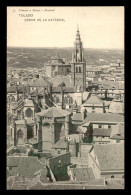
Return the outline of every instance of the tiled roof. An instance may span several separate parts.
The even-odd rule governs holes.
[[[87,77],[90,78],[95,78],[99,77],[99,75],[95,75],[91,74],[88,73]]]
[[[120,170],[124,170],[124,144],[120,144],[116,143],[118,144],[108,144],[94,145],[94,151],[98,159],[100,166],[101,171],[107,171]]]
[[[111,74],[100,74],[101,77],[111,77]]]
[[[28,142],[32,144],[37,144],[38,143],[37,139],[33,138],[29,139],[28,138]]]
[[[33,81],[33,80],[30,82],[29,83],[30,86],[37,87],[45,87],[49,85],[51,85],[53,84],[46,79],[40,78],[41,79],[37,79]]]
[[[55,117],[64,117],[71,114],[70,113],[70,112],[67,111],[59,108],[57,107],[52,107],[50,108],[45,110],[41,112],[37,113],[37,115],[45,117],[52,117],[50,118]]]
[[[7,88],[7,93],[16,93],[16,86],[10,86],[8,87]]]
[[[115,113],[124,114],[124,102],[118,102],[114,100],[110,103],[109,109],[109,113]]]
[[[109,139],[121,140],[123,140],[124,139],[122,135],[114,135]]]
[[[64,148],[64,149],[68,148],[68,144],[64,136],[63,138],[62,138],[53,145],[52,148],[56,148],[54,149],[60,148],[58,149]]]
[[[41,181],[39,179],[38,181],[33,184],[33,185],[29,187],[29,190],[37,190],[44,189],[44,186],[43,186]]]
[[[89,182],[91,179],[95,179],[95,177],[93,171],[91,167],[87,168],[71,168],[71,170],[73,174],[72,174],[74,178],[75,176],[76,180],[77,181],[85,181]]]
[[[91,72],[95,71],[93,72],[102,71],[98,68],[90,67],[88,68],[87,66],[86,71],[86,72],[90,71]]]
[[[26,190],[27,184],[26,182],[16,181],[14,181],[11,187],[11,189],[16,190]]]
[[[75,121],[82,121],[82,113],[80,112],[78,112],[72,116],[72,120]]]
[[[85,106],[88,105],[86,106],[91,105],[95,105],[93,106],[98,105],[104,106],[103,105],[103,101],[95,94],[91,94],[91,96],[86,100],[84,104],[81,105],[83,106]]]
[[[112,126],[112,130],[111,133],[110,138],[119,139],[124,139],[124,123],[119,123],[119,124]]]
[[[67,76],[61,76],[63,77],[59,76],[55,77],[56,78],[51,78],[50,81],[51,82],[53,83],[53,87],[58,87],[63,81],[65,83],[66,87],[68,87],[72,86],[72,83],[70,82],[71,80],[71,76],[69,75],[65,75]]]
[[[75,92],[75,87],[65,87],[63,88],[65,93],[71,93]],[[53,87],[52,89],[52,93],[55,92],[59,92],[60,94],[61,90],[61,87]]]
[[[98,128],[94,128],[93,131],[93,136],[101,136],[110,137],[111,131],[111,129],[106,129]]]
[[[39,162],[37,157],[25,157],[19,156],[21,157],[17,156],[7,156],[7,166],[9,166],[13,167],[11,171],[10,172],[11,175],[16,175],[18,173],[22,176],[34,176],[34,173],[40,169],[42,169],[40,168],[44,165],[43,164]]]
[[[88,113],[87,116],[84,121],[84,125],[82,126],[86,126],[89,125],[85,123],[93,122],[97,122],[110,123],[110,122],[113,123],[124,122],[124,116],[119,114],[113,113]]]

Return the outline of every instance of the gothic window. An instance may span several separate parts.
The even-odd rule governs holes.
[[[69,104],[73,104],[73,98],[71,96],[69,99]]]
[[[81,73],[81,67],[79,67],[79,73]]]
[[[62,151],[58,150],[58,154],[61,154],[61,152]]]
[[[95,113],[95,107],[93,105],[92,109],[92,113]]]
[[[14,96],[12,96],[12,102],[16,101],[15,100]]]
[[[68,98],[66,96],[64,99],[64,103],[67,104],[68,104]]]
[[[23,144],[23,132],[20,128],[20,130],[18,130],[17,134],[17,138],[18,144]]]
[[[57,96],[56,98],[56,103],[60,102],[59,101],[59,98]]]
[[[32,112],[31,108],[27,108],[27,110],[25,112],[26,117],[32,117],[33,115],[33,110]]]

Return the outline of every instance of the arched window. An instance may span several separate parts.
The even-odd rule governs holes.
[[[60,102],[59,101],[59,98],[55,95],[53,98],[53,102],[56,103]]]
[[[47,129],[51,128],[50,127],[50,124],[48,123],[44,123],[43,126]]]
[[[32,117],[33,115],[33,110],[32,112],[31,108],[27,108],[27,110],[25,112],[26,117]]]
[[[59,102],[59,98],[57,96],[56,101],[57,104]]]
[[[23,136],[24,134],[22,130],[20,130],[22,129],[18,130],[17,135],[17,143],[19,144],[23,144],[24,140],[23,141]]]
[[[79,73],[81,73],[81,67],[79,67]]]
[[[67,104],[69,104],[69,102],[70,96],[68,94],[67,99]]]
[[[73,104],[73,98],[71,96],[69,99],[69,104]]]
[[[12,102],[16,101],[15,100],[14,96],[12,96]]]
[[[68,104],[68,98],[66,96],[64,99],[64,103],[67,104]]]
[[[78,73],[78,67],[76,67],[76,73]]]

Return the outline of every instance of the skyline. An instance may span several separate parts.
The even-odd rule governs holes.
[[[76,36],[77,24],[79,25],[80,36],[83,43],[83,47],[87,49],[117,49],[124,50],[124,6],[115,6],[113,7],[109,6],[107,7],[65,7],[48,7],[7,7],[7,47],[23,47],[30,48],[34,47],[41,48],[59,48],[63,47],[66,48],[74,46],[75,36]],[[63,18],[66,22],[40,21],[42,22],[34,21],[28,22],[24,22],[23,18],[19,17],[19,13],[24,13],[19,10],[22,9],[29,9],[29,8],[33,10],[34,8],[38,10],[39,9],[55,9],[55,12],[44,12],[40,11],[40,13],[31,11],[30,13],[33,13],[33,18]]]

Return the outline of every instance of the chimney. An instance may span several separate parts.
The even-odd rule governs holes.
[[[77,112],[78,111],[77,104],[76,100],[75,99],[73,110],[73,114],[74,116]]]
[[[64,97],[64,92],[63,85],[64,87],[63,82],[60,87],[61,87],[61,109],[63,109]]]
[[[85,108],[83,106],[81,109],[82,119],[83,122],[84,120],[87,116],[87,112]]]

